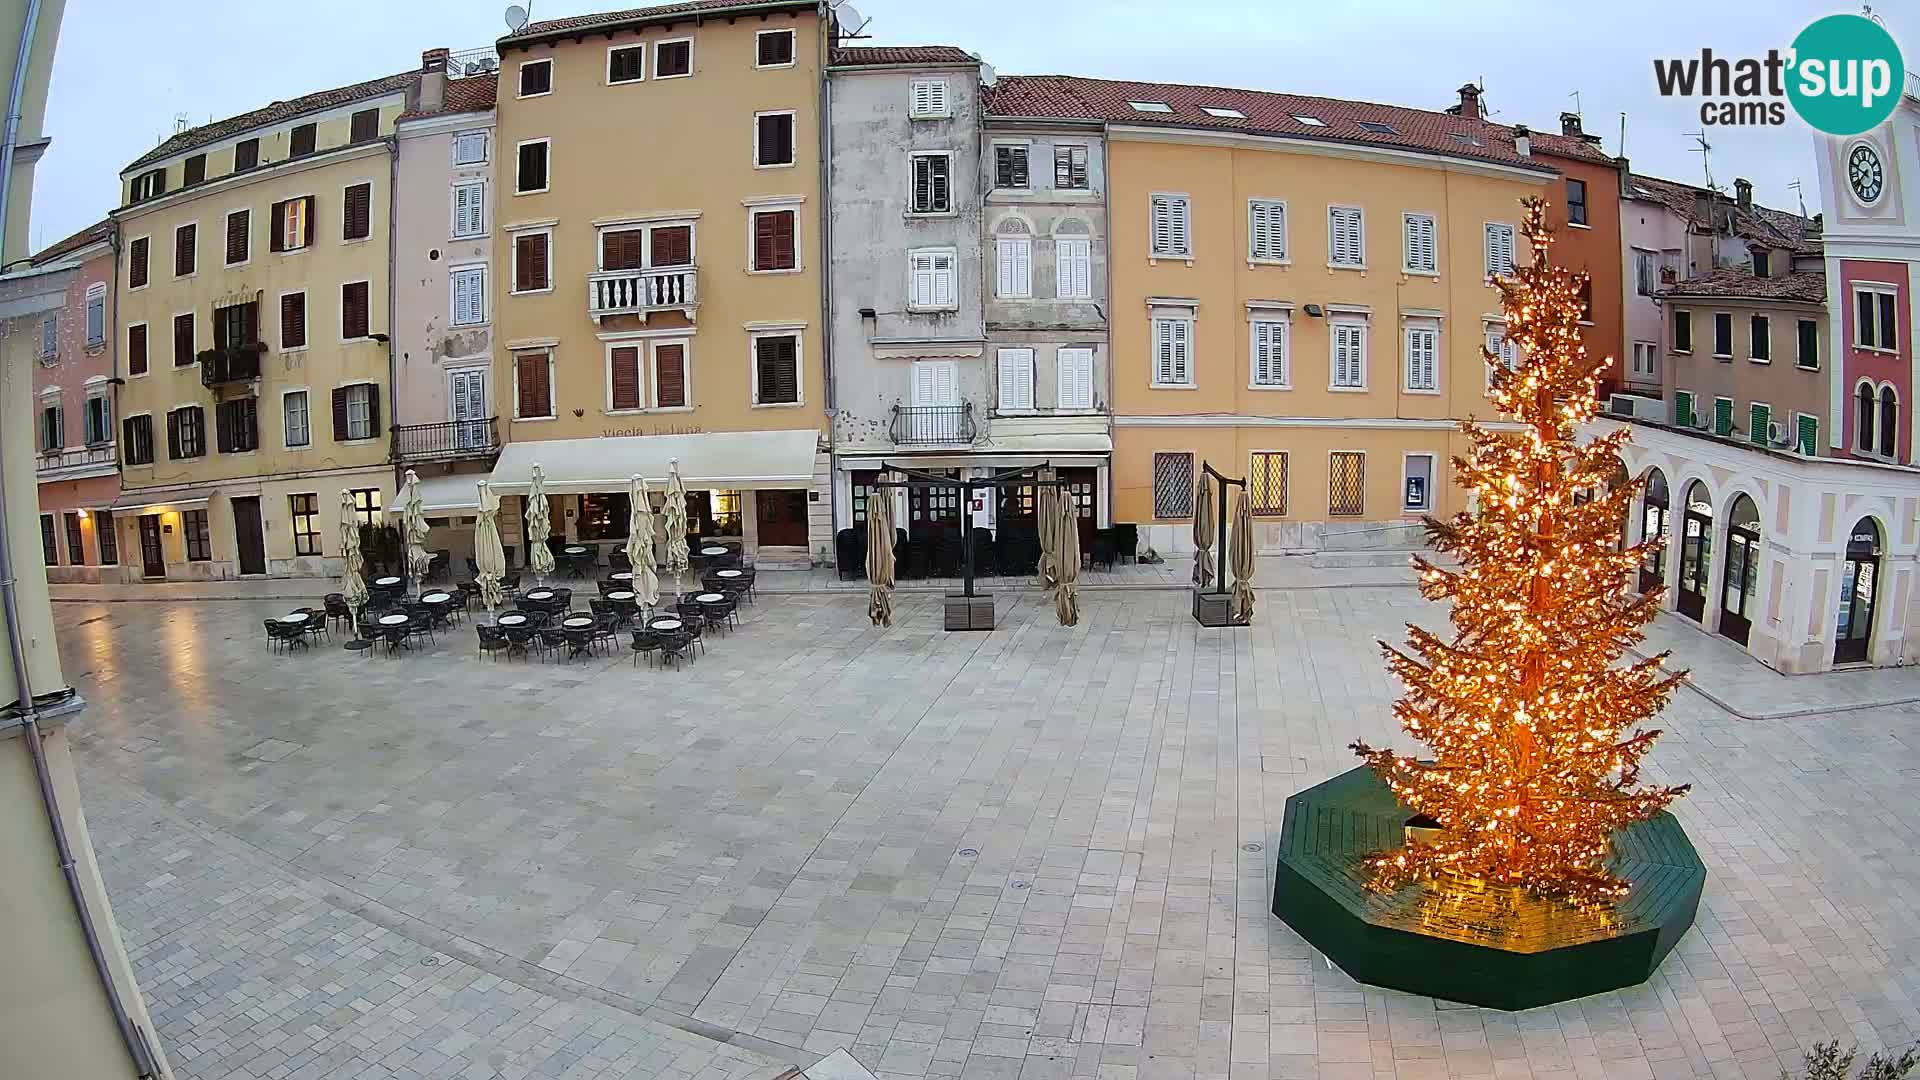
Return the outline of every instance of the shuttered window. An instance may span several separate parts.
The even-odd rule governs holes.
[[[515,236],[514,253],[514,292],[531,292],[544,290],[550,287],[549,264],[550,235],[546,233],[526,233]]]
[[[912,157],[912,175],[911,212],[918,214],[945,213],[951,210],[950,156],[944,153],[936,154],[919,154]]]
[[[949,360],[918,360],[913,362],[910,389],[913,406],[918,408],[952,406],[958,404],[957,362]],[[928,421],[925,427],[916,426],[914,430],[921,435],[941,431],[939,421]]]
[[[206,153],[200,153],[188,157],[183,164],[183,186],[188,186],[204,182],[206,174]]]
[[[797,268],[797,252],[796,239],[797,211],[792,209],[762,210],[753,212],[753,269],[757,271],[788,270]]]
[[[306,318],[306,294],[302,292],[293,292],[282,295],[280,305],[280,346],[283,351],[303,347],[308,344]]]
[[[1034,351],[1030,348],[1001,348],[997,355],[998,381],[998,407],[1000,411],[1031,411],[1034,407]]]
[[[275,203],[271,207],[270,250],[280,252],[299,250],[309,247],[312,243],[313,199],[310,195]]]
[[[691,57],[692,41],[684,39],[670,41],[660,41],[655,44],[654,65],[656,78],[670,78],[692,75]]]
[[[1250,382],[1254,387],[1284,388],[1290,385],[1289,345],[1290,325],[1287,320],[1254,320],[1250,325],[1251,359]]]
[[[1404,269],[1412,273],[1437,273],[1437,224],[1434,217],[1428,214],[1408,213],[1404,215]]]
[[[799,402],[798,355],[798,339],[796,335],[785,334],[758,337],[754,339],[757,382],[755,404],[791,404]]]
[[[245,209],[229,213],[226,220],[225,264],[231,266],[246,262],[250,256],[250,211]]]
[[[1194,454],[1185,452],[1155,452],[1153,460],[1154,517],[1158,519],[1180,519],[1192,517],[1194,504]]]
[[[604,232],[601,236],[601,267],[606,270],[639,270],[645,265],[646,243],[646,230],[638,228]]]
[[[197,260],[197,223],[189,223],[177,227],[175,237],[175,259],[174,274],[179,278],[195,273]]]
[[[519,70],[519,96],[528,97],[550,93],[552,88],[552,62],[549,58],[521,63]]]
[[[1716,396],[1713,403],[1713,430],[1715,435],[1722,437],[1731,436],[1733,428],[1734,401],[1730,398]]]
[[[451,303],[450,320],[452,325],[459,326],[483,325],[487,322],[486,299],[486,268],[482,265],[451,270],[449,274]]]
[[[1487,276],[1506,276],[1514,273],[1515,261],[1515,229],[1510,224],[1488,223],[1485,227],[1485,267]]]
[[[1802,413],[1796,415],[1796,448],[1799,453],[1808,456],[1818,456],[1819,421],[1818,416]]]
[[[1518,353],[1516,344],[1505,337],[1504,324],[1493,323],[1487,326],[1485,333],[1485,348],[1507,371],[1516,370],[1518,365]],[[1489,382],[1493,371],[1489,368]]]
[[[333,437],[338,442],[377,438],[381,434],[380,401],[377,384],[359,383],[334,389],[331,398]]]
[[[146,465],[152,463],[154,449],[152,415],[144,414],[123,419],[123,445],[124,463],[128,465]]]
[[[795,30],[763,30],[756,33],[756,67],[780,67],[791,66],[795,60]]]
[[[1056,288],[1057,297],[1061,299],[1088,299],[1092,298],[1091,266],[1092,256],[1090,239],[1083,237],[1064,237],[1055,239]]]
[[[609,49],[607,81],[611,84],[640,81],[644,78],[644,71],[646,48],[645,44]]]
[[[139,288],[148,284],[149,276],[149,237],[140,237],[132,240],[129,247],[129,259],[128,280],[130,288]]]
[[[1360,267],[1365,266],[1363,210],[1356,207],[1329,207],[1329,262],[1335,266]]]
[[[755,137],[756,165],[760,167],[787,166],[795,163],[795,115],[789,112],[756,115],[755,123]]]
[[[1188,258],[1192,255],[1189,202],[1185,195],[1154,194],[1150,198],[1152,256]]]
[[[1027,236],[1003,236],[996,239],[996,296],[1003,298],[1027,298],[1032,296],[1032,239]]]
[[[1331,370],[1333,386],[1341,388],[1364,388],[1366,360],[1366,326],[1358,323],[1334,323],[1331,337],[1332,357]]]
[[[519,145],[516,157],[516,191],[520,193],[534,193],[546,190],[548,186],[549,141],[540,140]]]
[[[1287,511],[1288,477],[1288,455],[1284,452],[1253,452],[1250,457],[1248,482],[1252,514],[1256,516],[1271,517],[1284,516]]]
[[[144,375],[148,370],[148,324],[141,323],[128,326],[128,370],[130,375]]]
[[[1083,145],[1064,145],[1055,147],[1055,188],[1066,190],[1084,190],[1089,188],[1088,161],[1088,148]]]
[[[1771,421],[1770,405],[1759,403],[1750,403],[1749,441],[1756,445],[1766,445],[1770,438],[1769,428]]]
[[[345,187],[343,194],[343,240],[365,239],[371,236],[371,183],[362,183]]]
[[[1249,259],[1261,261],[1281,261],[1287,259],[1286,211],[1284,201],[1256,199],[1249,202]]]
[[[169,458],[177,460],[201,457],[206,454],[204,411],[201,406],[187,406],[168,413],[168,436]]]
[[[931,310],[950,308],[956,304],[955,277],[955,254],[950,250],[916,251],[910,253],[910,305],[916,309]]]
[[[377,109],[370,108],[354,112],[350,119],[350,141],[354,144],[369,142],[377,138],[379,133],[379,114]]]
[[[1438,341],[1438,330],[1432,327],[1412,326],[1405,331],[1405,389],[1412,391],[1433,391],[1438,389],[1437,373]]]
[[[640,346],[617,346],[608,350],[610,370],[610,409],[615,410],[637,410],[642,408],[640,385]]]
[[[1191,350],[1193,327],[1193,320],[1185,318],[1157,318],[1153,320],[1155,356],[1152,384],[1158,386],[1192,386]]]
[[[1357,452],[1332,452],[1329,459],[1329,515],[1334,516],[1358,516],[1364,514],[1364,489],[1365,455]]]
[[[341,332],[343,339],[351,340],[368,337],[369,331],[369,301],[368,282],[361,281],[343,284],[341,288]]]
[[[1674,414],[1676,427],[1695,427],[1693,407],[1695,397],[1691,392],[1684,390],[1676,390],[1674,396]]]
[[[655,344],[653,348],[655,392],[655,408],[682,408],[688,404],[686,389],[686,345],[677,343],[669,344]]]
[[[173,325],[174,366],[179,367],[191,366],[197,361],[195,317],[191,312],[174,316]],[[144,352],[145,327],[142,325],[142,351]],[[142,370],[146,366],[142,356]]]
[[[1057,350],[1056,359],[1058,370],[1058,408],[1065,410],[1091,410],[1094,406],[1094,371],[1094,349],[1081,347],[1063,348]]]
[[[479,236],[485,234],[485,181],[475,180],[454,185],[451,192],[451,236],[458,238]]]
[[[310,155],[316,151],[317,125],[311,122],[295,126],[292,130],[289,143],[289,156],[294,158]]]
[[[521,419],[550,417],[554,416],[550,380],[550,354],[544,351],[516,353],[516,417]]]
[[[649,239],[651,266],[656,267],[687,266],[693,263],[693,230],[691,225],[676,225],[672,226],[657,226],[651,229]]]
[[[258,138],[249,138],[236,143],[234,155],[234,169],[236,173],[249,170],[258,166],[259,142]]]
[[[915,79],[911,85],[910,116],[914,119],[930,119],[943,118],[949,115],[947,82],[940,79]]]
[[[1024,189],[1030,187],[1029,161],[1029,146],[1022,144],[1004,144],[994,146],[995,174],[995,188]]]

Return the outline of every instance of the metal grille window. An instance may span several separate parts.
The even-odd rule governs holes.
[[[208,512],[203,509],[182,511],[182,526],[185,543],[187,561],[211,561]]]
[[[290,494],[290,515],[296,554],[303,556],[317,556],[321,554],[321,543],[317,507],[318,499],[316,493]]]
[[[1189,518],[1193,515],[1194,485],[1194,454],[1181,452],[1156,452],[1153,459],[1154,495],[1154,517],[1162,519],[1176,519]]]
[[[1248,481],[1253,515],[1258,516],[1284,516],[1287,512],[1288,476],[1288,455],[1284,452],[1254,452],[1251,457]]]
[[[1329,461],[1329,515],[1334,516],[1358,516],[1364,513],[1364,487],[1365,455],[1358,452],[1332,452]]]

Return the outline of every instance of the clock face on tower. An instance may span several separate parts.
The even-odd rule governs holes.
[[[1883,167],[1879,156],[1873,148],[1866,144],[1858,144],[1848,153],[1848,182],[1856,198],[1864,205],[1872,205],[1881,197],[1884,187]]]

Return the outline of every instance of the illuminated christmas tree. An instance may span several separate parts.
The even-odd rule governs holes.
[[[1409,624],[1410,654],[1381,641],[1390,669],[1408,688],[1393,710],[1405,731],[1433,749],[1429,761],[1356,742],[1353,747],[1408,808],[1439,823],[1422,841],[1369,857],[1372,887],[1384,891],[1438,878],[1478,879],[1584,904],[1612,901],[1630,889],[1605,869],[1615,830],[1654,816],[1688,788],[1641,785],[1639,764],[1660,732],[1636,727],[1660,711],[1683,675],[1663,672],[1664,654],[1625,666],[1614,666],[1657,610],[1658,596],[1632,597],[1623,584],[1658,538],[1621,549],[1621,527],[1641,485],[1617,482],[1627,429],[1580,444],[1575,435],[1597,413],[1597,376],[1612,360],[1590,358],[1580,340],[1585,275],[1553,265],[1544,201],[1528,198],[1523,231],[1533,246],[1534,262],[1495,282],[1503,295],[1507,336],[1521,359],[1513,371],[1482,349],[1495,374],[1489,398],[1521,431],[1494,431],[1463,421],[1473,452],[1453,462],[1461,483],[1475,494],[1473,510],[1426,523],[1435,548],[1460,557],[1457,573],[1415,557],[1425,598],[1451,601],[1452,641]]]

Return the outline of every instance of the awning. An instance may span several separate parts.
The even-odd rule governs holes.
[[[478,484],[489,479],[485,473],[458,473],[424,478],[419,481],[419,489],[425,513],[430,516],[444,516],[454,513],[478,513]],[[388,508],[390,515],[402,512],[403,508],[396,503]]]
[[[670,464],[677,460],[681,478],[688,488],[759,489],[811,488],[818,437],[813,429],[614,437],[508,443],[496,464],[491,477],[494,490],[502,494],[525,494],[534,463],[541,466],[548,493],[625,493],[636,474],[658,489],[667,483]]]
[[[1110,435],[1103,433],[1033,433],[996,436],[978,450],[984,453],[1035,455],[1110,455],[1113,447]]]
[[[182,494],[171,496],[140,492],[126,492],[117,498],[107,509],[117,513],[151,510],[184,510],[205,509],[209,504],[210,494]]]

